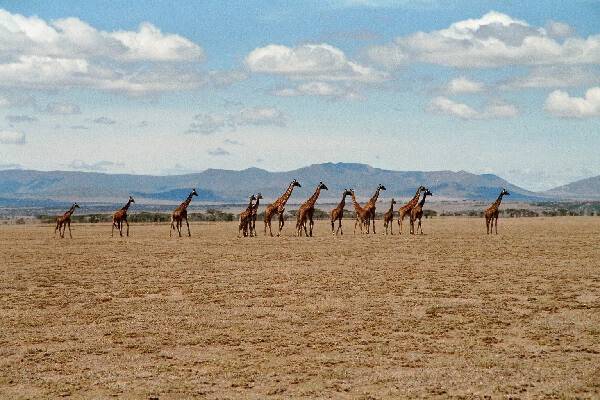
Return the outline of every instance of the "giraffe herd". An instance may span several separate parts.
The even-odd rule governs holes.
[[[359,227],[361,233],[369,234],[371,226],[375,235],[376,203],[381,191],[386,189],[384,185],[379,184],[368,202],[363,206],[357,201],[354,189],[343,189],[341,202],[330,211],[331,232],[333,236],[343,235],[342,221],[345,209],[346,196],[350,196],[355,213],[354,235]],[[411,200],[397,210],[398,218],[399,234],[402,234],[402,224],[405,217],[409,215],[410,229],[410,234],[423,234],[422,224],[423,208],[427,197],[434,194],[424,186],[419,186]],[[323,182],[319,182],[312,196],[302,203],[296,214],[297,219],[295,231],[295,236],[313,237],[315,205],[322,190],[329,190]],[[277,236],[280,236],[285,223],[284,214],[286,205],[295,187],[301,187],[300,183],[295,179],[290,182],[285,192],[272,203],[267,205],[264,212],[264,235],[267,236],[267,227],[271,238],[273,235],[271,225],[272,218],[277,214],[278,220],[278,229]],[[238,237],[257,236],[256,223],[260,201],[263,197],[261,193],[250,195],[248,206],[239,216]],[[187,214],[187,209],[194,196],[199,196],[194,188],[188,196],[171,214],[170,237],[175,229],[181,238],[181,228],[185,219],[189,238],[191,234]],[[503,187],[497,199],[484,213],[487,234],[498,233],[497,228],[499,212],[499,207],[504,196],[511,194]],[[126,236],[129,236],[129,224],[127,220],[127,214],[129,207],[136,201],[130,195],[127,203],[113,214],[111,238],[116,227],[121,237],[123,236],[123,222],[126,226]],[[76,208],[81,208],[77,203],[73,203],[69,210],[56,218],[55,237],[58,230],[60,238],[64,238],[66,228],[68,228],[71,239],[71,217]],[[398,203],[392,197],[390,207],[383,215],[383,223],[386,235],[393,233],[394,205]],[[336,230],[335,225],[336,221],[338,225]],[[415,231],[415,221],[417,226]]]

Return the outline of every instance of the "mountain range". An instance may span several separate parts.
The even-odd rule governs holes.
[[[244,203],[251,193],[261,192],[266,201],[274,199],[284,191],[292,179],[296,179],[303,185],[293,193],[290,203],[298,203],[311,195],[319,181],[323,181],[330,189],[322,192],[321,201],[338,201],[343,188],[354,188],[360,200],[370,197],[379,182],[389,189],[382,193],[382,198],[406,198],[412,196],[418,186],[423,185],[429,187],[437,200],[494,200],[503,186],[511,193],[510,200],[534,201],[568,198],[600,199],[600,176],[576,182],[544,192],[533,192],[517,186],[493,174],[475,174],[463,171],[392,171],[354,163],[323,163],[284,172],[270,172],[256,167],[239,171],[218,169],[208,169],[199,173],[181,175],[161,176],[62,171],[0,170],[0,205],[31,201],[118,203],[125,201],[128,195],[134,195],[136,202],[162,204],[178,203],[186,197],[190,189],[195,187],[199,195],[198,200],[210,203]]]

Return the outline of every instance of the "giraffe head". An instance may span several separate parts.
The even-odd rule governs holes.
[[[256,200],[263,199],[263,197],[261,193],[260,192],[258,193],[257,194],[255,198]]]
[[[129,202],[134,203],[135,203],[135,201],[133,197],[131,196],[129,196]]]
[[[301,184],[295,179],[294,179],[291,184],[292,186],[297,187],[301,187]]]
[[[256,200],[256,197],[253,193],[249,198],[250,201],[252,201]]]
[[[344,189],[343,195],[344,197],[346,196],[350,196],[352,195],[352,191],[347,189]]]
[[[191,193],[190,195],[193,196],[198,196],[198,194],[195,188],[194,188]]]
[[[385,186],[384,186],[381,184],[379,184],[377,190],[386,190]]]
[[[322,182],[320,182],[318,186],[318,189],[327,190],[328,190],[327,186]]]
[[[500,194],[502,196],[506,195],[510,195],[510,193],[504,188],[503,188]]]
[[[393,197],[391,200],[391,203],[392,205],[397,203]]]
[[[421,185],[418,189],[418,192],[424,192],[428,190],[428,189]]]
[[[77,208],[81,208],[80,207],[77,203],[73,203],[72,207],[73,209]]]
[[[425,189],[424,196],[430,196],[434,195],[432,193],[429,189]]]

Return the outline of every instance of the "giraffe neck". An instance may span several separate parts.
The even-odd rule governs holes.
[[[338,206],[339,209],[343,209],[345,206],[345,199],[347,195],[345,192]]]
[[[377,188],[377,189],[369,201],[369,205],[370,204],[374,205],[376,202],[380,193],[380,188]]]
[[[122,210],[127,211],[130,206],[131,202],[131,200],[128,200],[127,204],[122,208]]]
[[[503,196],[502,192],[494,203],[493,206],[497,208],[500,206]]]
[[[362,211],[362,207],[356,200],[356,198],[354,194],[351,195],[351,196],[353,204],[354,207],[357,212]]]
[[[255,212],[257,211],[259,206],[260,198],[257,198],[255,203],[252,208]]]
[[[419,205],[421,208],[424,204],[427,196],[427,194],[424,194],[423,197],[419,203]]]
[[[393,214],[394,204],[395,203],[391,203],[389,210],[389,212]]]
[[[254,205],[253,204],[253,200],[252,197],[249,201],[249,203],[247,209],[248,210],[252,210]]]
[[[181,205],[184,209],[188,207],[192,200],[193,195],[191,192],[186,199]]]
[[[75,210],[75,206],[71,206],[71,207],[64,215],[64,216],[68,216],[69,217],[73,214]]]
[[[419,201],[420,193],[420,189],[418,189],[413,197],[409,203],[410,204],[415,205]]]
[[[291,195],[294,189],[294,184],[292,183],[291,182],[288,188],[284,193],[276,202],[276,203],[279,207],[283,207],[286,203]]]
[[[308,205],[312,207],[316,202],[320,194],[321,189],[320,185],[315,191],[313,195],[310,197],[306,203]]]

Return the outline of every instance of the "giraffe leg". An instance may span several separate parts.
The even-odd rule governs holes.
[[[343,235],[342,220],[342,219],[341,217],[338,221],[338,231],[340,231],[340,235]],[[337,236],[337,232],[336,230],[336,234]]]
[[[332,235],[335,235],[336,234],[335,229],[335,220],[332,219],[331,222],[331,229]]]
[[[191,237],[191,234],[188,220],[187,215],[185,219],[188,231],[188,237]]]
[[[123,223],[120,219],[120,221],[118,221],[118,227],[121,238],[123,236],[122,233],[122,229]]]
[[[422,224],[421,225],[421,220],[419,217],[418,227],[418,231],[420,228],[420,234],[423,235]]]
[[[70,226],[70,220],[68,223],[68,227],[70,235],[71,240],[72,238],[72,234]]]
[[[128,219],[123,220],[125,221],[127,227],[126,234],[127,238],[129,235],[129,224],[127,220]]]
[[[281,214],[280,212],[278,219],[279,217],[279,230],[277,236],[279,237],[283,228],[285,223],[283,211]]]
[[[111,237],[113,237],[115,225],[115,222],[113,218],[113,221],[111,233]]]
[[[372,217],[373,233],[374,234],[376,234],[375,227],[375,211],[373,211]]]
[[[393,233],[393,218],[392,216],[392,220],[389,221],[390,229],[390,231],[391,235],[395,235]]]
[[[495,233],[497,236],[498,232],[497,228],[498,222],[498,217],[496,217],[495,220]]]
[[[175,228],[174,224],[174,220],[172,216],[171,218],[170,231],[170,237],[172,237],[172,233]]]
[[[54,237],[56,237],[56,233],[58,229],[59,225],[59,224],[57,221],[54,232]]]
[[[181,237],[181,230],[182,224],[182,220],[178,220],[177,223],[178,236]]]

